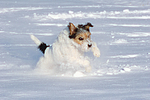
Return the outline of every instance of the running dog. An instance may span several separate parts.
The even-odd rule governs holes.
[[[91,51],[92,51],[94,56],[99,57],[100,57],[100,51],[97,46],[96,43],[91,40],[91,34],[89,28],[94,26],[90,23],[88,23],[84,25],[82,24],[78,24],[80,25],[76,26],[72,23],[69,23],[69,24],[65,29],[61,31],[56,40],[52,45],[52,46],[45,44],[47,43],[42,42],[33,35],[31,35],[31,39],[35,42],[40,50],[44,55],[45,56],[42,56],[37,64],[38,67],[40,68],[51,69],[55,69],[55,67],[66,67],[73,68],[77,70],[78,70],[79,67],[85,68],[86,73],[87,72],[90,72],[92,68],[91,67],[90,62],[88,59],[88,57],[84,56],[84,52]]]

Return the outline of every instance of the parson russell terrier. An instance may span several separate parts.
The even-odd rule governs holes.
[[[99,57],[100,57],[100,51],[97,46],[96,43],[91,40],[91,34],[89,28],[94,26],[90,23],[88,23],[84,25],[82,24],[80,24],[76,27],[73,23],[69,23],[69,24],[65,29],[61,31],[56,40],[52,45],[52,46],[46,44],[37,39],[34,35],[31,35],[31,39],[37,44],[39,49],[41,50],[44,55],[45,56],[42,56],[37,64],[38,67],[42,69],[42,68],[49,69],[55,69],[55,67],[59,67],[63,65],[63,67],[68,67],[76,69],[79,67],[85,68],[86,73],[87,72],[90,72],[92,68],[91,67],[90,62],[88,59],[88,57],[84,56],[84,52],[91,51],[92,51],[94,56]]]

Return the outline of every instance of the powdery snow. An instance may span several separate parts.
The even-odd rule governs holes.
[[[9,0],[5,1],[0,1],[0,72],[0,100],[14,100],[18,99],[23,100],[45,100],[49,99],[56,100],[77,100],[75,99],[84,100],[149,100],[150,96],[150,46],[150,0],[110,0],[82,0],[78,1],[74,0],[70,1],[69,0],[65,1],[37,0],[28,0],[24,1],[16,0]],[[92,73],[85,73],[78,71],[74,73],[72,69],[64,70],[60,73],[49,74],[46,72],[39,73],[36,69],[36,65],[40,57],[44,55],[37,49],[36,44],[30,39],[30,35],[33,34],[41,40],[51,45],[57,37],[60,31],[64,29],[68,24],[69,22],[73,22],[75,25],[88,22],[91,22],[94,26],[91,30],[92,36],[92,40],[96,42],[101,52],[101,58],[95,58],[91,52],[85,53],[85,55],[90,57],[93,68]]]

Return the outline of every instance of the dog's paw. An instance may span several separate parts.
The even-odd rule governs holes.
[[[93,46],[92,51],[94,56],[99,57],[100,57],[100,51],[95,42],[93,42]]]
[[[84,60],[83,63],[84,66],[89,66],[90,64],[91,63],[87,60]]]
[[[100,51],[97,47],[97,49],[94,49],[93,54],[94,56],[99,57],[100,57]]]

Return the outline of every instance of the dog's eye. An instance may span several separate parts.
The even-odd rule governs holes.
[[[81,40],[81,41],[85,39],[81,37],[78,39]]]

